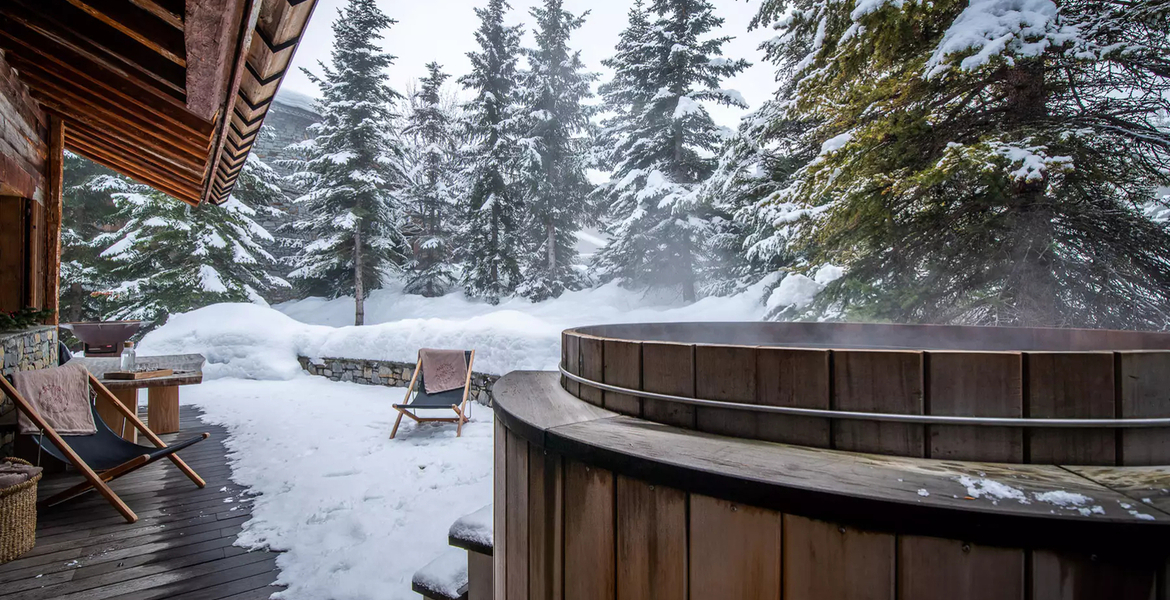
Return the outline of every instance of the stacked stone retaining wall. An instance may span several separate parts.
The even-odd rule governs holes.
[[[57,328],[53,326],[39,326],[17,331],[0,332],[0,350],[4,354],[0,366],[0,375],[9,376],[16,372],[42,369],[56,366],[58,361]],[[12,446],[16,430],[16,417],[15,404],[0,391],[0,457],[12,455]]]
[[[301,366],[312,375],[327,377],[334,381],[343,381],[369,385],[378,385],[390,387],[407,387],[415,370],[415,363],[345,358],[331,358],[311,359],[307,357],[298,357]],[[473,372],[471,380],[471,398],[484,405],[491,406],[491,387],[500,376]]]

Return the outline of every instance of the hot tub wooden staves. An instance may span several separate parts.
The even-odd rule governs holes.
[[[495,384],[495,597],[500,600],[995,599],[1093,598],[1170,599],[1170,474],[1164,429],[1051,429],[894,423],[758,413],[637,396],[583,383],[596,380],[622,389],[704,399],[840,410],[964,416],[1133,418],[1170,415],[1163,393],[1167,353],[1152,347],[1166,340],[1109,332],[1092,341],[1077,332],[1009,331],[986,352],[958,344],[977,332],[936,329],[935,346],[907,350],[911,331],[845,327],[836,333],[811,327],[788,347],[775,337],[786,329],[754,324],[723,329],[703,325],[603,327],[565,332],[562,367],[574,378],[551,372],[513,372]],[[890,348],[859,347],[878,332]],[[1070,346],[1068,352],[1051,350],[1057,342]]]

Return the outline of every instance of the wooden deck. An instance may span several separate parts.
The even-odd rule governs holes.
[[[129,525],[99,496],[93,493],[58,506],[40,511],[36,547],[23,557],[0,566],[0,600],[66,599],[70,600],[115,598],[128,600],[169,599],[173,600],[262,599],[282,589],[271,585],[278,575],[274,552],[247,552],[232,545],[242,525],[250,517],[251,503],[242,497],[243,488],[230,482],[224,442],[226,429],[202,423],[198,409],[181,407],[181,433],[160,436],[168,442],[206,431],[212,436],[179,454],[208,482],[201,490],[165,460],[113,482],[111,486],[139,516],[139,521]],[[71,473],[45,476],[39,490],[42,499],[81,479]]]

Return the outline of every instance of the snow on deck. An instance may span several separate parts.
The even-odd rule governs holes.
[[[477,408],[457,439],[454,425],[404,422],[395,440],[388,439],[396,414],[390,404],[401,401],[404,390],[329,381],[323,378],[304,376],[287,381],[252,381],[224,378],[185,388],[180,400],[201,407],[206,421],[226,425],[230,435],[225,441],[235,482],[248,487],[255,496],[251,519],[245,526],[236,545],[284,551],[277,560],[281,573],[279,583],[289,586],[281,597],[286,600],[349,600],[381,598],[418,600],[411,588],[413,574],[448,548],[448,529],[454,521],[492,501],[492,418],[490,410]]]

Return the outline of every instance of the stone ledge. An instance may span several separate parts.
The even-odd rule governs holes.
[[[326,377],[334,381],[344,381],[367,385],[377,385],[389,387],[408,387],[415,368],[415,363],[331,357],[316,359],[300,356],[297,358],[303,369],[311,375]],[[472,371],[470,398],[486,406],[492,406],[491,393],[492,387],[499,376],[480,373]]]
[[[37,326],[21,330],[0,332],[0,375],[9,376],[18,371],[37,370],[56,366],[58,361],[58,335],[56,326]],[[15,433],[16,414],[14,404],[4,394],[0,392],[0,456],[7,456],[12,454],[12,444]]]

